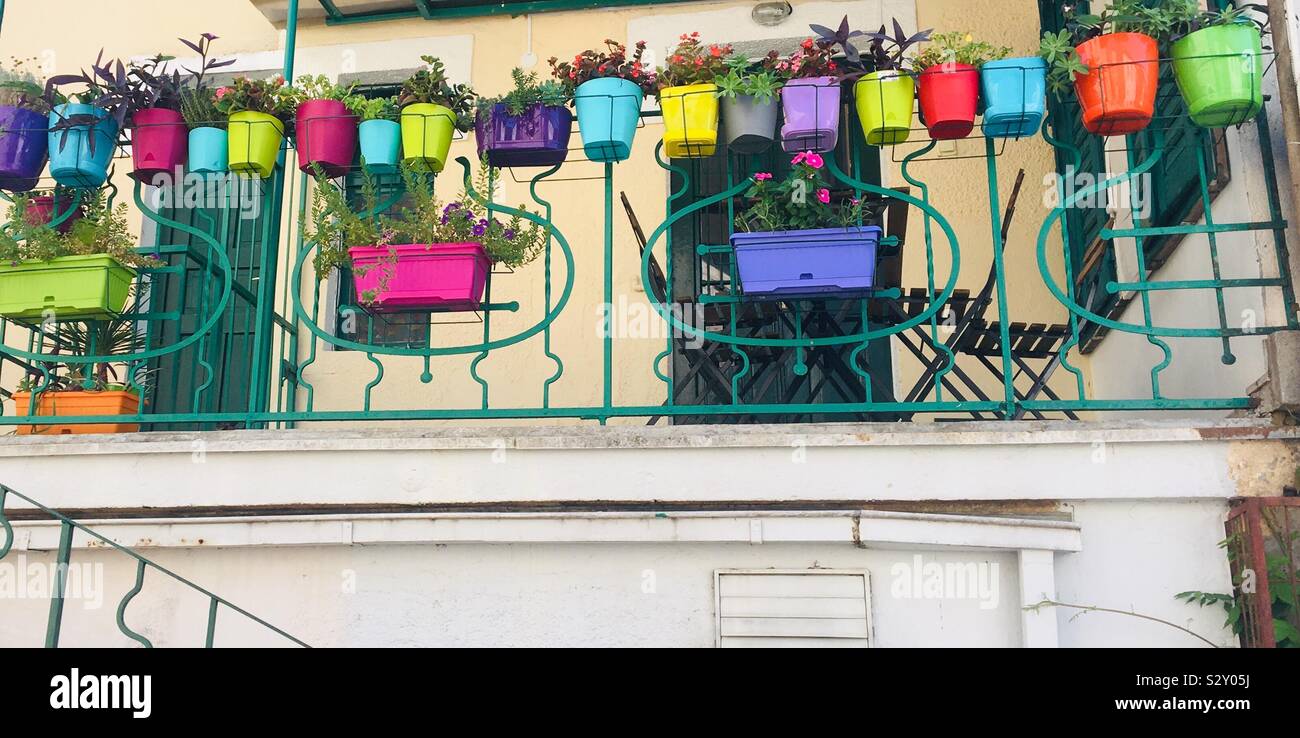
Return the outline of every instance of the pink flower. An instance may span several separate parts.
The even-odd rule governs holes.
[[[817,196],[819,201],[824,204],[829,204],[831,199],[829,190],[824,188],[817,191]]]
[[[808,165],[815,169],[821,169],[825,163],[823,158],[819,154],[810,152],[805,160]]]
[[[802,163],[806,160],[809,155],[809,152],[801,152],[794,157],[791,162],[792,165],[798,165]]]
[[[220,101],[224,96],[230,92],[230,87],[222,87],[217,89],[215,93],[215,98]]]
[[[773,179],[773,174],[765,172],[761,172],[754,175],[754,179],[757,181],[767,181]]]

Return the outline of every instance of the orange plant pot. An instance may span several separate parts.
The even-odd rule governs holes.
[[[1089,75],[1076,75],[1075,87],[1083,112],[1083,123],[1089,132],[1103,136],[1132,134],[1145,129],[1153,119],[1159,76],[1159,59],[1158,44],[1154,38],[1140,33],[1115,33],[1101,36],[1080,44],[1077,49],[1080,61],[1090,69]]]
[[[135,415],[139,412],[140,398],[135,392],[120,391],[97,391],[47,392],[41,393],[35,415],[42,417],[79,416]],[[77,434],[131,433],[139,431],[139,425],[122,423],[104,423],[100,424],[54,425],[19,425],[17,435],[54,435]],[[31,392],[16,392],[13,396],[16,405],[14,414],[21,417],[28,414],[31,401]]]

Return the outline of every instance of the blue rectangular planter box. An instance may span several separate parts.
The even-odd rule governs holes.
[[[778,299],[803,296],[822,297],[865,293],[874,286],[877,250],[883,230],[877,226],[758,233],[735,233],[731,240],[736,257],[742,294],[753,299]]]

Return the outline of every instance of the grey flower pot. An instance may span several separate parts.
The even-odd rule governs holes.
[[[758,153],[766,150],[775,139],[779,108],[776,97],[761,103],[748,96],[739,96],[734,98],[723,98],[723,112],[725,131],[729,146],[738,153]]]

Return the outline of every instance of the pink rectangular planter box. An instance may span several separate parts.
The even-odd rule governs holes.
[[[387,275],[386,288],[368,308],[377,312],[428,311],[471,311],[479,309],[492,263],[482,245],[477,243],[445,243],[441,244],[410,244],[385,247],[356,247],[348,250],[354,264],[354,279],[358,301],[362,301],[362,295],[378,289]],[[392,262],[391,252],[396,254],[396,263]],[[356,268],[364,270],[364,274],[357,274]]]

